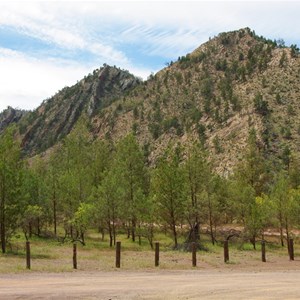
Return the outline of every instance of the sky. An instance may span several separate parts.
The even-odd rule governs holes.
[[[145,79],[151,74],[165,67],[166,63],[192,51],[210,38],[224,32],[249,27],[259,35],[272,39],[283,39],[287,45],[294,44],[300,45],[300,2],[296,1],[192,1],[146,1],[142,0],[134,1],[119,0],[101,1],[0,1],[0,112],[8,106],[21,109],[36,109],[43,100],[52,96],[64,87],[73,85],[95,69],[101,67],[104,63],[117,66]]]

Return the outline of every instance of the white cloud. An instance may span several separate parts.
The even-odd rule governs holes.
[[[39,106],[43,100],[52,96],[64,87],[73,85],[94,69],[101,67],[99,66],[85,65],[72,61],[56,59],[56,58],[39,59],[8,49],[0,48],[0,80],[1,84],[0,93],[0,112],[8,106],[23,109],[33,109]],[[148,69],[123,66],[128,69],[136,75],[146,79],[150,73]]]
[[[64,62],[52,60],[41,60],[30,57],[17,52],[6,49],[0,48],[0,80],[1,84],[0,95],[0,112],[8,106],[18,107],[24,109],[32,109],[38,106],[44,98],[51,96],[60,89],[65,86],[74,84],[79,79],[91,71],[90,69],[71,62],[66,61]]]
[[[24,108],[34,108],[45,98],[50,96],[63,87],[74,83],[85,75],[105,62],[122,67],[145,79],[151,73],[158,70],[149,67],[150,63],[144,60],[154,57],[159,57],[167,61],[187,53],[220,32],[239,29],[246,26],[269,38],[283,38],[289,43],[299,43],[300,29],[300,20],[298,16],[300,9],[300,2],[296,1],[199,1],[142,1],[113,0],[89,2],[79,1],[0,2],[0,26],[7,26],[13,28],[21,34],[34,38],[56,49],[54,54],[50,51],[26,53],[16,52],[5,49],[6,45],[1,42],[0,55],[0,111],[8,105]],[[90,56],[89,62],[72,57],[73,53],[82,52]],[[64,57],[65,51],[73,61],[60,60],[52,57]],[[138,62],[135,56],[140,57]]]
[[[72,5],[70,8],[70,2],[67,6],[64,2],[61,6],[58,2],[53,6],[51,3],[47,5],[43,3],[29,3],[25,2],[24,4],[12,2],[12,3],[6,2],[8,3],[0,3],[0,25],[5,26],[11,26],[18,30],[21,33],[40,40],[50,44],[54,44],[64,49],[77,50],[82,50],[90,52],[107,61],[113,60],[117,63],[127,63],[128,60],[125,54],[120,51],[113,48],[113,46],[105,44],[100,41],[92,41],[90,33],[85,26],[88,24],[82,24],[80,20],[76,23],[77,16],[72,13]]]

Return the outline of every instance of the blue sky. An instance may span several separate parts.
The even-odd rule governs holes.
[[[34,109],[45,99],[53,95],[62,88],[74,84],[86,75],[105,63],[123,68],[144,79],[164,67],[166,63],[190,52],[218,33],[248,27],[255,30],[257,34],[273,39],[283,38],[287,45],[294,44],[300,45],[300,2],[295,1],[144,1],[100,1],[77,1],[0,1],[0,112],[9,105],[24,109]]]

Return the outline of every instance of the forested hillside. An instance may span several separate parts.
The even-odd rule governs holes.
[[[115,243],[117,234],[125,231],[133,241],[147,239],[151,245],[157,231],[167,230],[173,238],[175,249],[194,241],[201,247],[201,228],[207,225],[212,244],[217,240],[219,226],[241,224],[244,229],[242,235],[256,246],[256,239],[264,239],[264,229],[271,227],[278,229],[282,245],[299,225],[300,205],[299,114],[298,96],[299,92],[300,61],[297,46],[285,47],[283,41],[271,41],[257,35],[248,28],[234,32],[223,33],[204,44],[190,54],[180,58],[144,82],[125,71],[106,65],[73,86],[65,88],[32,112],[1,115],[2,122],[0,140],[0,234],[2,252],[6,252],[7,242],[21,229],[28,240],[32,235],[60,237],[64,240],[78,240],[85,244],[85,235],[88,229],[96,229],[109,234],[111,247]],[[178,228],[184,228],[186,244],[178,245]]]

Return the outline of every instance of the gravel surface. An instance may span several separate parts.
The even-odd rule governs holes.
[[[252,272],[225,270],[212,271],[204,270],[173,271],[167,270],[143,271],[127,271],[118,270],[110,272],[84,272],[80,271],[67,273],[29,273],[0,275],[0,299],[103,299],[107,300],[122,299],[220,299],[300,299],[300,271],[272,271]]]

